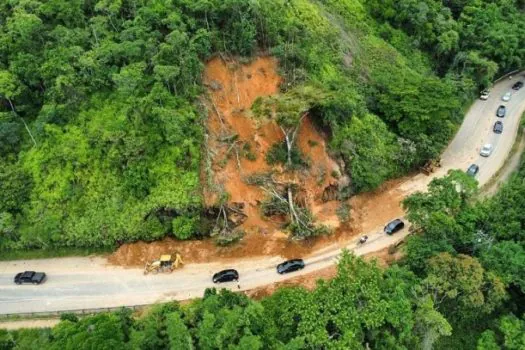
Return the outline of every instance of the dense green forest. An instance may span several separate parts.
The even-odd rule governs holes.
[[[272,295],[258,301],[224,290],[207,289],[202,298],[182,307],[175,303],[157,306],[135,318],[129,310],[86,317],[79,320],[73,314],[62,315],[63,321],[52,329],[36,330],[0,331],[0,349],[171,349],[176,350],[195,349],[432,349],[523,350],[525,344],[525,161],[520,170],[494,197],[480,200],[474,179],[457,170],[445,178],[433,180],[428,193],[417,193],[403,201],[409,216],[419,234],[411,236],[404,248],[405,256],[401,261],[385,269],[346,253],[339,262],[337,277],[328,281],[319,281],[313,292],[297,287],[282,288]]]
[[[232,0],[73,1],[0,0],[0,248],[4,250],[37,247],[76,246],[110,246],[120,241],[157,238],[174,232],[171,224],[200,216],[199,169],[205,110],[198,99],[203,92],[200,82],[204,61],[217,53],[248,58],[261,52],[278,56],[285,81],[282,92],[295,87],[315,88],[322,93],[309,110],[318,123],[332,130],[331,145],[348,164],[354,193],[373,189],[387,179],[404,173],[440,153],[461,120],[461,110],[481,88],[488,86],[494,77],[525,65],[525,1],[514,0],[391,0],[281,0],[250,1]],[[202,299],[183,306],[174,303],[159,305],[139,316],[125,310],[80,318],[67,313],[54,329],[0,331],[0,349],[434,349],[525,350],[525,162],[519,170],[493,198],[480,197],[476,182],[459,170],[431,183],[428,192],[411,195],[403,203],[416,234],[407,239],[402,260],[385,269],[346,253],[339,264],[337,276],[309,291],[299,287],[285,288],[259,301],[226,291],[207,290]]]
[[[331,145],[346,162],[354,193],[373,189],[389,178],[401,175],[438,155],[461,121],[462,109],[480,88],[489,84],[496,75],[523,66],[525,43],[523,1],[441,1],[279,0],[251,1],[235,0],[0,0],[0,249],[71,247],[112,247],[117,243],[141,239],[152,240],[179,232],[172,228],[182,222],[190,223],[181,238],[207,236],[207,229],[198,223],[202,211],[199,172],[206,111],[198,99],[202,96],[201,73],[206,60],[217,54],[248,58],[258,54],[273,54],[279,59],[284,81],[283,90],[298,87],[315,87],[325,96],[309,108],[316,121],[332,131]]]

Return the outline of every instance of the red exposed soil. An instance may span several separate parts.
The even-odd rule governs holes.
[[[204,84],[209,87],[209,99],[211,107],[211,112],[207,120],[208,142],[207,149],[214,153],[210,154],[212,165],[213,179],[211,184],[204,181],[204,196],[206,205],[210,206],[216,204],[218,194],[222,188],[229,196],[229,203],[245,203],[244,212],[247,216],[247,220],[243,223],[242,228],[247,232],[259,231],[261,233],[269,233],[275,225],[262,219],[258,211],[258,203],[264,196],[263,190],[256,186],[251,186],[244,181],[245,176],[271,171],[265,160],[265,155],[271,145],[284,139],[277,125],[271,122],[260,125],[253,119],[248,117],[251,106],[257,98],[277,94],[281,80],[277,72],[277,61],[269,57],[260,57],[247,66],[234,62],[226,62],[219,58],[215,58],[207,64],[204,75]],[[246,144],[256,158],[252,160],[247,159],[240,150]],[[238,135],[235,141],[236,145],[221,140],[232,135]],[[208,169],[203,166],[203,173]],[[209,177],[204,174],[205,179]]]
[[[270,57],[259,57],[247,65],[215,58],[206,65],[203,80],[209,91],[205,103],[210,111],[206,125],[207,139],[201,177],[205,206],[215,205],[221,192],[228,192],[228,203],[244,203],[245,221],[238,227],[246,233],[241,241],[229,247],[218,247],[209,239],[198,241],[180,241],[170,238],[150,243],[140,242],[122,245],[109,259],[110,263],[127,266],[139,266],[150,260],[156,259],[162,254],[180,250],[186,263],[208,262],[266,255],[279,255],[286,258],[304,256],[329,245],[343,245],[359,232],[369,232],[393,217],[403,215],[399,202],[403,194],[395,190],[398,181],[387,183],[377,192],[360,195],[351,199],[351,223],[341,224],[336,214],[339,201],[323,201],[323,193],[328,186],[337,187],[341,171],[337,163],[329,156],[324,135],[308,117],[304,119],[298,133],[297,144],[302,153],[311,161],[311,168],[293,174],[283,173],[281,169],[269,166],[265,159],[266,153],[274,143],[283,141],[283,135],[275,122],[255,120],[250,114],[250,107],[257,98],[278,94],[281,79],[277,73],[278,62]],[[299,242],[290,240],[288,234],[281,231],[282,220],[273,220],[263,217],[260,212],[260,204],[266,194],[259,186],[247,184],[246,177],[251,175],[271,172],[279,176],[293,176],[299,183],[303,201],[315,216],[317,223],[322,223],[335,230],[332,235]],[[257,157],[251,160],[245,155],[250,152]]]

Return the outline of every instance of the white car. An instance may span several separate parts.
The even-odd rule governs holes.
[[[484,157],[489,157],[491,154],[493,150],[493,148],[492,144],[485,144],[482,148],[480,152],[480,155]]]
[[[490,92],[487,88],[486,90],[483,90],[480,95],[480,99],[483,100],[487,100],[489,98]]]
[[[512,95],[511,92],[508,92],[504,94],[501,99],[506,102],[510,101]]]

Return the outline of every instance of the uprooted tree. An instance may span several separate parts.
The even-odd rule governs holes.
[[[326,93],[316,87],[310,86],[303,86],[276,96],[272,96],[265,98],[258,98],[254,103],[252,107],[252,111],[257,118],[262,118],[276,121],[282,132],[286,143],[287,153],[287,158],[286,165],[290,170],[292,167],[292,156],[298,132],[302,122],[310,110],[322,100],[326,97]]]
[[[256,117],[276,121],[283,134],[287,152],[286,163],[286,167],[288,171],[294,171],[292,156],[300,127],[303,120],[308,114],[309,110],[319,103],[326,95],[322,90],[312,86],[303,86],[280,95],[257,99],[252,107],[252,111]],[[284,186],[285,190],[283,196],[274,188],[265,188],[266,192],[271,198],[267,205],[282,211],[284,202],[286,204],[292,233],[297,237],[304,237],[316,235],[325,230],[315,226],[311,215],[306,208],[298,208],[294,200],[294,188],[298,186],[294,180],[278,183]],[[267,208],[270,212],[273,210]]]

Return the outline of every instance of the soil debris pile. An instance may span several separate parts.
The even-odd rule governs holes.
[[[328,154],[325,138],[305,112],[296,128],[288,132],[273,119],[253,117],[252,106],[263,98],[278,95],[281,79],[277,73],[277,61],[269,57],[260,57],[248,64],[241,64],[235,61],[226,61],[221,58],[216,58],[209,62],[205,71],[204,81],[208,89],[207,105],[210,111],[206,127],[207,135],[205,162],[203,169],[204,196],[207,206],[230,207],[232,203],[242,204],[242,210],[234,214],[242,213],[243,220],[232,225],[231,212],[221,210],[222,217],[218,216],[217,221],[222,222],[219,235],[231,231],[241,231],[246,235],[283,235],[282,228],[287,221],[297,224],[300,230],[309,230],[308,222],[319,222],[333,229],[340,226],[335,210],[337,206],[328,203],[336,199],[335,190],[340,185],[337,178],[341,173],[339,166]],[[291,163],[292,153],[283,155],[289,142],[296,148],[294,157],[300,155],[303,166],[292,171],[277,160],[284,157]],[[334,193],[326,193],[328,188]]]

